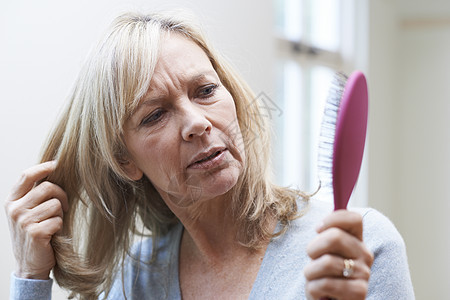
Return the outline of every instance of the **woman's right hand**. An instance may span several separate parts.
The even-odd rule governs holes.
[[[68,203],[67,196],[63,189],[57,185],[47,181],[42,181],[56,169],[56,161],[50,161],[32,167],[23,172],[19,180],[12,189],[10,194],[5,202],[5,209],[8,220],[13,249],[16,261],[15,276],[20,278],[39,279],[48,279],[51,270],[55,264],[55,256],[50,242],[54,234],[62,229],[63,221],[63,212],[68,210]],[[41,184],[35,184],[41,181]]]

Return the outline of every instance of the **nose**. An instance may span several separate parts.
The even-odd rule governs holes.
[[[201,109],[196,107],[195,104],[190,103],[184,107],[183,111],[183,121],[181,133],[182,137],[185,141],[191,141],[197,137],[200,137],[211,132],[212,125],[205,115],[205,111]]]

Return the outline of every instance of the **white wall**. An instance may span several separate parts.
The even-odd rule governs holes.
[[[450,293],[450,219],[447,215],[450,211],[450,191],[448,187],[450,180],[450,2],[437,0],[371,0],[370,5],[369,85],[371,92],[369,171],[369,203],[382,211],[392,219],[404,237],[407,247],[412,277],[417,299],[432,299],[447,298]]]
[[[248,1],[209,1],[205,0],[175,1],[154,0],[150,1],[111,1],[107,0],[87,1],[58,1],[54,0],[30,1],[2,1],[0,5],[0,89],[2,106],[0,110],[0,138],[2,146],[0,150],[0,199],[5,199],[10,189],[22,170],[36,163],[41,146],[74,81],[83,60],[89,49],[117,14],[124,11],[140,9],[146,11],[175,8],[179,5],[189,8],[197,14],[206,28],[207,33],[219,49],[232,60],[257,93],[263,91],[270,96],[274,94],[272,80],[273,54],[271,1],[252,0]],[[13,269],[13,257],[5,215],[2,208],[0,215],[0,234],[3,244],[0,248],[0,299],[8,298],[9,276]],[[63,294],[57,293],[56,299],[64,299]]]
[[[450,176],[450,23],[444,26],[406,27],[401,28],[400,46],[399,52],[406,54],[399,57],[398,95],[400,100],[398,110],[402,112],[399,116],[399,141],[398,156],[399,160],[398,195],[399,200],[397,213],[400,217],[399,228],[403,231],[405,240],[409,243],[409,255],[412,263],[411,268],[417,288],[418,299],[434,299],[450,294],[450,217],[450,192],[449,188]]]

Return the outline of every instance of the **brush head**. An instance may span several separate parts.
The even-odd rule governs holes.
[[[332,174],[333,164],[333,155],[336,131],[337,118],[338,112],[344,92],[345,84],[348,78],[344,73],[339,72],[334,75],[333,81],[331,84],[324,108],[319,140],[318,155],[318,176],[320,180],[320,188],[323,194],[327,196],[332,196],[333,192],[333,178]]]
[[[367,83],[364,75],[358,71],[351,74],[347,80],[337,114],[335,138],[333,152],[333,165],[332,170],[335,210],[340,209],[345,209],[358,178],[363,156],[367,129],[368,109],[368,98]]]

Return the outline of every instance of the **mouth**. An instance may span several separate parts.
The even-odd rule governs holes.
[[[220,159],[220,158],[224,156],[222,154],[228,149],[224,148],[213,148],[205,152],[203,152],[196,156],[193,160],[193,162],[188,165],[188,168],[200,168],[211,167],[214,163],[218,163]]]

